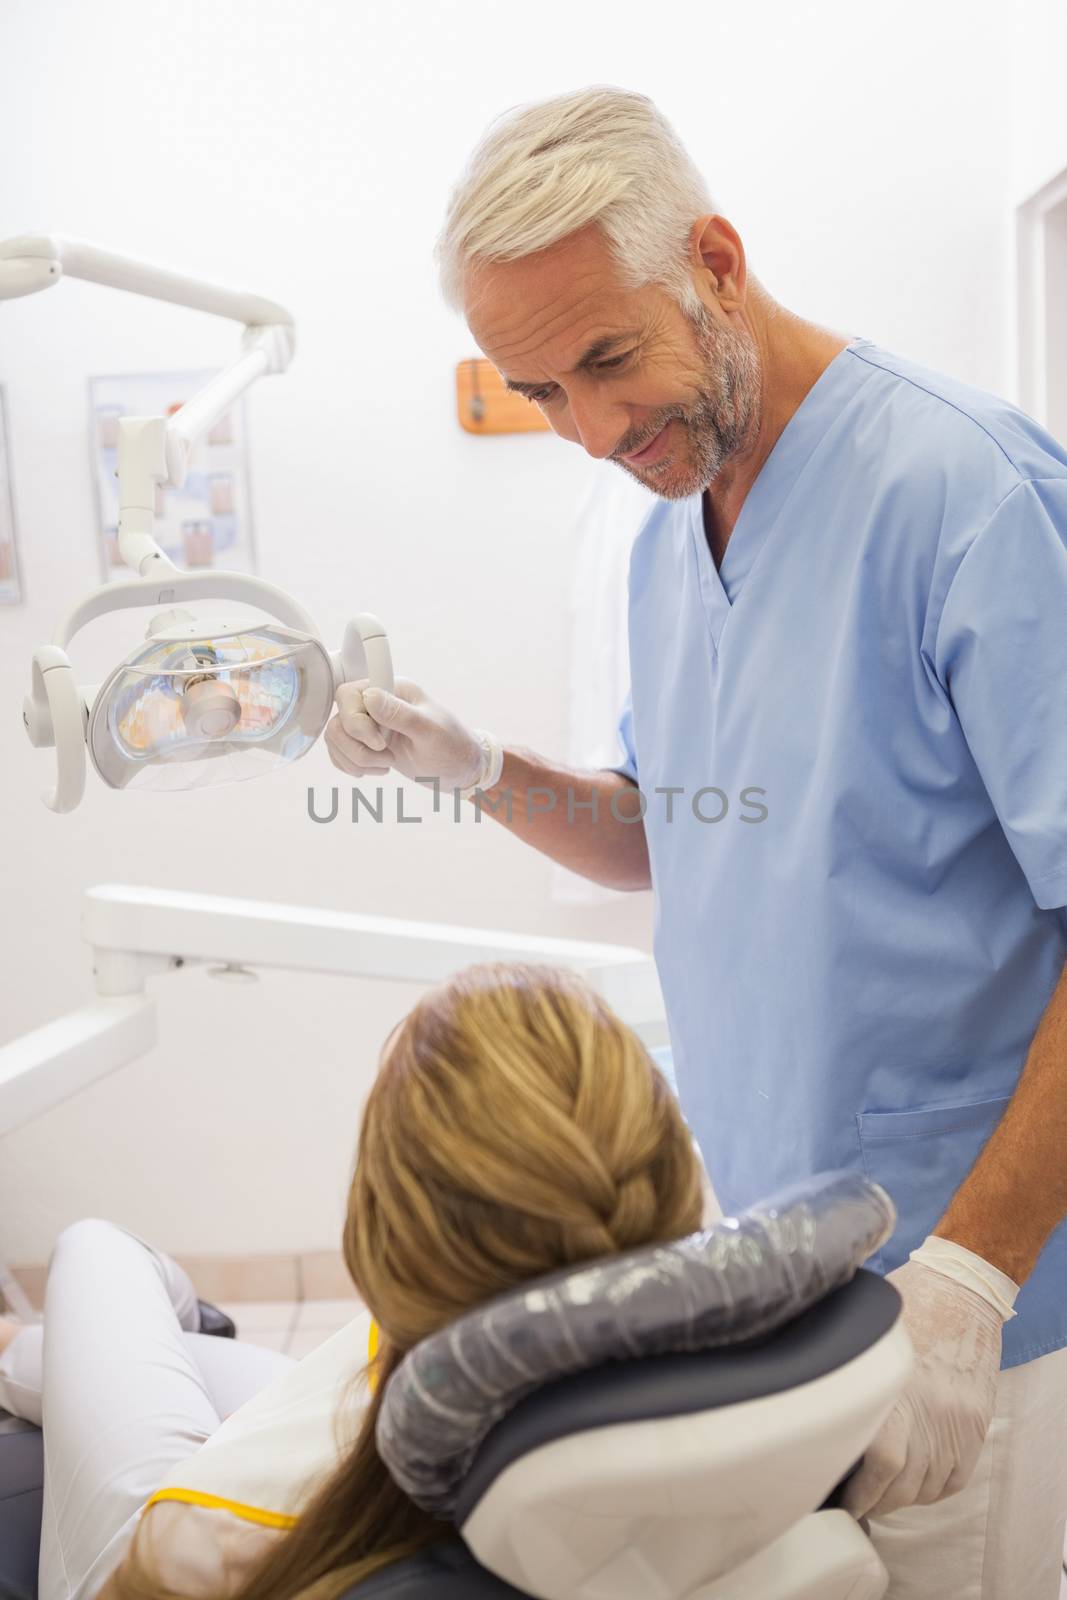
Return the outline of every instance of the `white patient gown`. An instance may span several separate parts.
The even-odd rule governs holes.
[[[143,1508],[133,1548],[171,1589],[191,1597],[233,1593],[245,1579],[249,1570],[294,1522],[355,1440],[370,1391],[365,1377],[371,1318],[365,1311],[232,1414],[196,1453],[173,1469]]]

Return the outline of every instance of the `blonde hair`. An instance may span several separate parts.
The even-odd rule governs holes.
[[[662,284],[690,317],[699,316],[702,304],[692,281],[688,235],[699,216],[717,211],[704,179],[666,119],[646,96],[601,84],[509,110],[491,124],[451,194],[446,219],[435,248],[443,295],[451,309],[462,310],[467,269],[473,261],[508,261],[541,251],[593,222],[601,229],[626,289],[637,289],[650,282]]]
[[[580,978],[567,971],[530,964],[492,963],[469,967],[423,998],[400,1025],[366,1104],[343,1236],[343,1251],[351,1277],[383,1331],[372,1371],[377,1381],[354,1446],[288,1532],[259,1564],[230,1600],[335,1600],[356,1582],[449,1534],[451,1528],[415,1507],[391,1479],[377,1453],[374,1430],[387,1381],[411,1346],[488,1298],[571,1263],[685,1235],[700,1226],[702,1199],[700,1163],[673,1094],[636,1036]],[[99,1600],[175,1600],[152,1574],[136,1541]]]

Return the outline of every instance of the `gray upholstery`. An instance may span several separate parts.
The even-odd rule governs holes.
[[[42,1434],[36,1427],[0,1413],[0,1484],[0,1600],[35,1600],[43,1493],[43,1467]]]
[[[480,1567],[466,1548],[455,1539],[444,1543],[383,1571],[346,1592],[341,1600],[529,1600],[528,1596]]]

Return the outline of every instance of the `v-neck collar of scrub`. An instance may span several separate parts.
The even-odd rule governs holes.
[[[871,344],[868,338],[856,337],[828,363],[786,423],[767,458],[748,491],[727,544],[720,567],[716,568],[705,534],[701,492],[690,497],[690,531],[695,551],[700,590],[714,646],[717,651],[723,628],[795,482],[808,458],[838,413],[857,376],[867,375],[862,363],[855,363],[850,352]]]

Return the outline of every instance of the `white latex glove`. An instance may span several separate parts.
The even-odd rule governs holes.
[[[477,787],[492,788],[499,780],[504,755],[498,741],[482,730],[470,729],[409,679],[396,678],[394,694],[370,685],[368,679],[343,684],[336,693],[337,713],[328,724],[324,736],[334,765],[356,777],[386,773],[392,768],[409,779],[431,783],[435,779],[443,786],[467,792]]]
[[[886,1276],[902,1295],[904,1322],[916,1352],[914,1375],[842,1492],[841,1506],[856,1517],[878,1517],[908,1506],[937,1502],[965,1488],[975,1468],[994,1411],[1001,1357],[1002,1324],[1015,1314],[1012,1306],[1019,1286],[982,1258],[951,1242],[931,1235],[906,1263]]]

